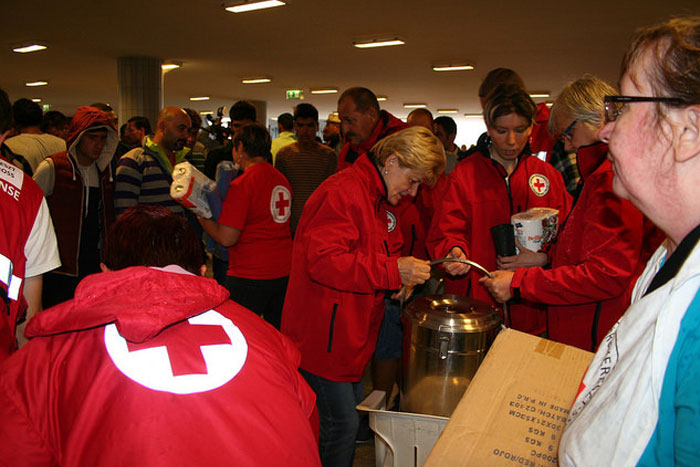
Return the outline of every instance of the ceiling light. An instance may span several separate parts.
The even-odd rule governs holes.
[[[234,3],[229,6],[225,7],[227,11],[235,13],[239,13],[257,10],[283,6],[289,3],[288,0],[282,1],[277,0],[273,0],[251,1],[245,0],[238,2]]]
[[[550,108],[553,106],[553,102],[546,102],[545,105]]]
[[[467,118],[483,118],[483,115],[479,113],[466,113],[463,115]]]
[[[189,100],[192,101],[206,101],[210,99],[210,97],[208,96],[203,96],[199,97],[190,97]]]
[[[317,89],[312,89],[310,90],[311,94],[333,94],[338,93],[338,89],[336,88],[315,88]]]
[[[34,98],[30,100],[35,103],[39,103],[43,100],[40,98]]]
[[[465,71],[474,70],[474,66],[469,64],[454,64],[456,65],[449,64],[444,65],[433,65],[432,68],[433,71],[441,72],[450,71]]]
[[[48,85],[48,82],[46,81],[35,81],[33,82],[28,82],[24,84],[29,87],[43,86]]]
[[[402,105],[405,108],[409,108],[413,109],[418,108],[426,108],[427,106],[427,104],[419,103],[406,103]]]
[[[377,101],[387,101],[388,97],[386,96],[376,96]]]
[[[242,79],[242,84],[256,84],[267,83],[271,82],[271,78],[261,77],[259,78],[250,78]]]
[[[546,98],[550,97],[550,93],[547,91],[537,91],[529,94],[531,98],[535,99],[536,98]]]
[[[163,72],[167,72],[176,69],[180,68],[183,64],[181,61],[177,61],[171,60],[162,64],[161,67]]]
[[[206,110],[204,111],[200,111],[199,114],[201,115],[205,115],[212,114],[212,111],[210,110]]]
[[[394,46],[403,45],[406,43],[397,37],[389,39],[375,39],[359,41],[353,41],[353,45],[358,48],[372,48],[379,47]]]
[[[438,108],[437,113],[442,114],[456,114],[458,111],[458,109],[439,109]]]
[[[48,48],[44,45],[43,45],[36,43],[29,43],[31,44],[27,44],[13,48],[13,51],[19,53],[29,53],[44,50]]]

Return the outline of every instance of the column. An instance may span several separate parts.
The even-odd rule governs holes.
[[[119,115],[120,122],[124,123],[133,116],[144,116],[148,118],[154,131],[158,113],[163,105],[163,91],[162,60],[154,57],[118,57]]]

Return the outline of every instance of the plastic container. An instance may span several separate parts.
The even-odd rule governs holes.
[[[377,467],[401,467],[422,466],[450,418],[445,417],[404,412],[385,411],[385,391],[373,391],[355,408],[368,412],[370,428],[375,432],[375,454]]]

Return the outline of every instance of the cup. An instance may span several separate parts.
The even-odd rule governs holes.
[[[497,254],[501,256],[512,256],[516,255],[516,248],[515,243],[514,228],[512,224],[508,223],[509,224],[501,224],[494,226],[490,229]]]

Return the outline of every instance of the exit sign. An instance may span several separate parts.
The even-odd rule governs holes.
[[[298,89],[288,89],[290,90],[286,90],[286,99],[301,99],[302,97],[302,90]]]
[[[42,105],[43,109],[43,112],[46,112],[50,110],[51,109],[51,105],[49,104],[44,104]]]

